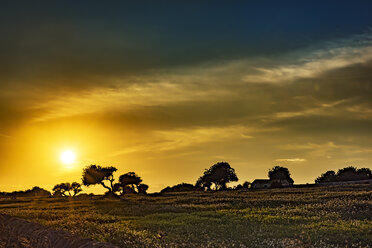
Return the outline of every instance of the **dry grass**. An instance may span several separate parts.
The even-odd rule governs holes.
[[[107,243],[102,243],[78,237],[67,232],[55,230],[36,223],[26,221],[18,218],[0,214],[0,247],[3,248],[15,247],[30,248],[36,247],[45,248],[63,248],[67,247],[72,248],[78,247],[105,248],[116,248],[118,247]]]
[[[0,201],[0,212],[19,217],[96,240],[110,242],[123,247],[370,247],[372,243],[372,185],[355,185],[324,188],[283,189],[279,190],[214,192],[206,193],[182,193],[159,196],[131,196],[121,199],[104,199],[100,197],[25,199]]]

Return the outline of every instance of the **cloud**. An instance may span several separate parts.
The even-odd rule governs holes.
[[[273,160],[276,162],[306,162],[307,160],[303,158],[286,158],[284,159],[279,159]]]
[[[368,59],[372,59],[370,35],[364,34],[347,40],[337,41],[330,45],[324,46],[323,50],[297,52],[307,58],[293,59],[293,55],[284,55],[273,60],[261,58],[249,58],[238,60],[218,62],[214,61],[187,66],[163,68],[159,68],[151,70],[144,69],[131,74],[120,73],[119,66],[115,67],[118,73],[102,73],[94,66],[82,63],[84,74],[67,70],[62,73],[57,73],[45,71],[32,76],[26,74],[24,78],[18,78],[15,85],[3,83],[0,89],[0,97],[12,105],[23,103],[25,109],[31,113],[27,114],[35,121],[44,121],[72,116],[113,111],[123,112],[135,109],[143,109],[147,107],[166,107],[175,106],[200,105],[196,108],[210,108],[209,112],[210,116],[223,109],[225,114],[235,113],[237,119],[268,116],[280,119],[308,116],[338,114],[332,111],[348,102],[352,98],[363,94],[367,95],[370,90],[355,90],[353,78],[340,86],[339,80],[346,81],[346,79],[332,78],[327,77],[330,71],[367,63]],[[247,84],[247,82],[288,82],[286,86]],[[247,80],[247,73],[255,77],[262,77],[258,80]],[[305,82],[301,81],[302,78],[313,79],[317,81]],[[298,104],[300,95],[306,99]],[[350,111],[356,112],[357,108],[349,108]],[[258,67],[260,72],[255,76]],[[367,74],[362,72],[358,77]],[[358,102],[361,107],[364,102]],[[358,71],[359,67],[352,70]]]
[[[280,147],[281,149],[296,152],[302,151],[304,155],[308,157],[315,158],[320,157],[329,159],[344,156],[348,158],[351,156],[361,156],[357,159],[361,159],[361,157],[369,156],[372,150],[371,144],[367,145],[357,144],[347,144],[345,141],[342,145],[331,141],[324,143],[316,143],[294,144],[286,144]],[[278,159],[274,161],[279,161]],[[295,160],[291,162],[296,162]]]
[[[371,119],[372,117],[372,107],[367,105],[366,103],[361,103],[363,104],[359,104],[347,107],[347,111],[348,111],[351,113],[355,114],[360,118],[367,119]]]
[[[200,89],[195,85],[186,84],[186,85],[163,81],[164,82],[134,84],[113,89],[94,89],[79,95],[73,94],[63,97],[59,97],[55,99],[50,99],[33,105],[35,109],[49,109],[44,115],[34,120],[37,121],[44,121],[51,119],[84,114],[88,114],[94,112],[101,112],[113,110],[118,110],[122,111],[144,107],[173,105],[185,102],[200,102],[200,104],[207,101],[213,101],[217,99],[231,96],[233,93],[221,88]]]
[[[154,130],[149,135],[151,138],[145,144],[135,145],[112,153],[111,156],[116,156],[136,152],[161,152],[180,149],[193,146],[197,146],[201,144],[206,144],[212,142],[223,142],[235,140],[242,140],[251,139],[255,138],[249,134],[256,131],[254,129],[239,125],[235,126],[215,127],[196,127],[187,129],[165,130]]]
[[[243,80],[247,82],[258,83],[287,83],[300,78],[314,78],[326,72],[356,64],[362,64],[372,60],[372,37],[370,33],[357,36],[334,44],[328,45],[324,48],[317,51],[313,51],[308,55],[302,55],[302,58],[293,64],[268,67],[256,67],[256,72],[245,76]],[[364,42],[360,42],[361,39]]]
[[[325,143],[319,144],[312,143],[300,144],[288,144],[284,145],[281,147],[282,149],[295,150],[322,150],[337,149],[344,148],[344,146],[338,145],[333,142],[334,141],[330,141]]]
[[[212,137],[223,140],[227,137],[217,132],[215,128],[228,129],[227,136],[245,138],[257,138],[268,139],[263,130],[275,130],[277,137],[281,139],[285,136],[290,138],[298,134],[309,139],[312,143],[339,140],[328,136],[344,133],[344,136],[360,135],[369,136],[372,104],[370,97],[372,87],[371,80],[371,62],[367,61],[369,53],[361,54],[371,47],[366,34],[360,37],[367,41],[351,46],[352,41],[325,46],[324,50],[301,51],[299,55],[312,54],[306,58],[299,60],[292,55],[283,55],[274,60],[267,58],[254,59],[250,58],[231,61],[212,61],[208,63],[143,71],[134,75],[102,73],[95,73],[95,67],[90,68],[91,73],[81,77],[67,71],[65,77],[55,78],[56,87],[41,87],[37,82],[44,80],[43,76],[20,81],[19,86],[0,86],[0,97],[4,103],[0,106],[2,110],[0,114],[1,125],[12,128],[15,122],[30,125],[42,125],[63,120],[97,121],[110,123],[107,127],[113,126],[130,128],[138,132],[146,130],[154,138],[149,146],[142,144],[128,148],[124,153],[143,149],[165,150],[169,147],[185,147],[192,143],[208,142]],[[258,66],[266,72],[258,75],[274,77],[266,73],[281,68],[291,67],[290,73],[283,76],[275,76],[277,82],[285,82],[291,77],[290,83],[266,84],[247,83],[245,76],[254,72]],[[252,128],[252,132],[237,134],[226,127],[244,126]],[[296,70],[309,72],[309,77],[305,79],[297,74]],[[351,135],[350,125],[357,126]],[[199,135],[200,139],[190,139]],[[75,80],[82,84],[74,85]],[[8,133],[4,127],[2,133]],[[327,137],[318,137],[326,133]],[[153,140],[159,140],[158,146]],[[67,79],[72,78],[72,83]],[[165,140],[160,137],[170,138]]]
[[[279,112],[275,113],[274,118],[276,119],[280,119],[297,117],[306,116],[317,115],[321,115],[328,116],[337,114],[337,111],[333,111],[335,110],[334,108],[344,104],[352,102],[355,99],[343,99],[341,100],[324,103],[317,103],[318,107],[306,109],[307,110],[292,112]],[[332,111],[329,110],[334,110]]]

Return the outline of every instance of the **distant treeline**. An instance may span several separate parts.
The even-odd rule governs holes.
[[[161,190],[160,193],[171,193],[182,192],[199,191],[222,190],[242,190],[262,188],[276,188],[289,187],[293,186],[294,182],[288,169],[277,165],[268,171],[268,179],[259,179],[251,183],[247,181],[234,187],[227,187],[227,183],[237,181],[239,181],[234,169],[226,162],[220,162],[215,164],[204,172],[199,178],[195,184],[183,183],[172,186],[169,186]],[[305,187],[321,185],[328,182],[337,182],[358,181],[372,179],[372,174],[370,168],[362,168],[358,169],[355,167],[350,166],[341,169],[336,173],[333,171],[328,171],[316,179],[314,184],[301,185],[301,187]]]
[[[161,190],[160,193],[180,192],[197,191],[202,191],[202,188],[200,187],[198,187],[192,184],[186,183],[182,183],[171,187],[169,186]]]
[[[362,168],[358,169],[355,167],[351,166],[340,169],[339,169],[337,173],[335,171],[331,170],[324,173],[315,180],[315,183],[319,184],[320,183],[337,182],[356,181],[372,179],[372,173],[370,169],[368,168]]]
[[[0,195],[14,199],[18,197],[46,197],[51,196],[51,193],[48,191],[42,188],[36,186],[31,189],[24,191],[14,191],[9,193],[7,192],[0,192]]]
[[[129,194],[147,194],[148,185],[142,183],[142,179],[134,172],[130,172],[120,175],[117,182],[114,177],[114,173],[118,170],[114,167],[103,167],[99,165],[91,165],[83,169],[82,180],[82,184],[77,182],[56,184],[53,189],[52,193],[39,187],[35,187],[29,190],[23,191],[15,191],[10,193],[0,192],[0,196],[13,198],[22,197],[46,197],[50,196],[59,197],[75,196],[82,192],[82,186],[100,185],[108,191],[104,195],[111,196],[123,196]],[[252,184],[247,181],[234,187],[228,187],[227,183],[239,181],[235,171],[228,162],[218,162],[205,171],[198,179],[195,184],[183,183],[166,187],[159,192],[162,193],[199,191],[238,190],[244,190],[262,188],[273,188],[290,187],[294,184],[293,180],[287,167],[276,166],[269,170],[268,175],[268,179],[256,179]],[[372,179],[372,171],[368,168],[362,168],[358,169],[352,165],[336,171],[328,171],[324,173],[315,180],[315,185],[325,185],[337,182],[358,181]]]

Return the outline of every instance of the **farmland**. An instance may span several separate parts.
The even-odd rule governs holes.
[[[133,195],[118,199],[99,196],[88,196],[57,198],[26,198],[8,199],[0,198],[0,213],[18,217],[95,240],[109,242],[122,247],[370,247],[372,243],[372,185],[344,185],[346,186],[328,187],[298,188],[244,191],[174,193],[146,196]]]

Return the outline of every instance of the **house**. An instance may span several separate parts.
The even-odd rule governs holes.
[[[275,188],[280,187],[278,188],[285,187],[290,187],[291,185],[287,179],[272,179],[271,181],[270,179],[272,189],[273,188]]]
[[[253,189],[261,189],[270,188],[271,186],[271,181],[268,179],[257,179],[252,182],[251,187]]]
[[[258,189],[275,188],[290,187],[291,185],[288,181],[287,179],[271,179],[273,180],[267,179],[257,179],[252,182],[251,187],[253,189]]]

